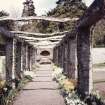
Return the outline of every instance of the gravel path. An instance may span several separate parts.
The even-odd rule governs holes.
[[[60,92],[58,88],[58,84],[52,80],[52,78],[51,73],[52,75],[51,65],[43,65],[45,66],[40,66],[39,70],[36,72],[36,76],[34,77],[33,82],[28,83],[21,92],[19,96],[17,97],[15,103],[14,101],[14,105],[65,105],[64,100],[62,96],[61,94],[60,96]]]

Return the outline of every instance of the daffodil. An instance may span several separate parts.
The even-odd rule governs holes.
[[[70,91],[75,89],[75,87],[73,83],[67,79],[68,80],[65,80],[64,84],[64,88],[66,91]]]
[[[0,88],[1,90],[4,86],[6,81],[4,80],[0,80]]]

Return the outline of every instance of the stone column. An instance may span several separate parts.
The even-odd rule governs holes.
[[[69,77],[69,60],[70,54],[69,41],[71,40],[67,40],[67,73],[68,75],[67,76]]]
[[[59,64],[58,59],[58,45],[56,48],[56,64],[58,65]]]
[[[30,50],[30,70],[33,70],[33,66],[35,62],[34,63],[35,57],[34,49],[31,47]]]
[[[57,66],[57,46],[55,49],[55,63]]]
[[[77,56],[76,52],[77,54],[76,47],[76,39],[70,39],[68,43],[68,53],[69,51],[68,58],[69,58],[68,61],[68,65],[69,73],[68,71],[69,75],[69,78],[76,79],[77,79],[77,59],[76,54]]]
[[[61,66],[63,69],[63,45],[61,43]]]
[[[63,42],[63,46],[62,57],[63,55],[62,59],[62,63],[63,65],[62,64],[63,70],[64,73],[65,71],[64,72],[65,60],[65,47]]]
[[[29,65],[29,59],[27,58],[29,58],[28,45],[26,44],[25,48],[26,46],[26,70],[29,70],[29,67],[28,69]]]
[[[27,70],[26,69],[26,45],[27,44],[23,43],[22,53],[23,59],[23,71]]]
[[[6,80],[9,85],[13,88],[15,88],[15,83],[12,81],[14,80],[16,75],[15,71],[15,67],[16,61],[15,62],[16,58],[15,60],[16,56],[16,39],[8,39],[6,45]]]
[[[35,51],[34,49],[35,53],[34,52],[35,56],[34,54],[35,57],[35,65],[36,63],[37,53],[37,49],[35,48],[34,47]]]
[[[30,71],[31,70],[30,66],[31,68],[31,46],[28,46],[28,53],[27,51],[28,55],[28,70]]]
[[[53,52],[53,63],[55,63],[56,53],[55,55],[56,52],[54,47]]]
[[[32,70],[36,69],[35,68],[36,58],[36,49],[34,48],[32,48]]]
[[[22,64],[21,59],[21,42],[17,42],[16,47],[16,75],[17,77],[15,78],[19,79],[23,78],[21,76],[21,65],[22,67],[21,62]]]
[[[77,42],[77,51],[78,67],[78,92],[80,92],[82,94],[91,93],[91,92],[93,88],[92,74],[92,70],[91,55],[91,40],[90,29],[88,27],[84,27],[86,28],[79,29],[78,33]]]
[[[66,76],[67,74],[67,58],[68,60],[67,55],[67,42],[64,42],[64,69]]]
[[[60,44],[59,49],[59,66],[62,67],[62,46]]]
[[[60,59],[61,55],[60,52],[61,54],[60,50],[60,46],[58,46],[58,64],[60,67],[60,61],[61,57]]]
[[[21,43],[21,71],[23,74],[24,68],[24,43]]]

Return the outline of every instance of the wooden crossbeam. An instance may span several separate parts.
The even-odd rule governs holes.
[[[66,35],[61,35],[63,36],[56,36],[45,38],[37,38],[24,36],[18,36],[16,37],[22,38],[26,40],[34,41],[38,41],[51,40],[58,40],[56,39],[60,40]]]
[[[0,21],[5,21],[9,20],[14,21],[23,21],[36,20],[42,20],[56,22],[64,22],[73,21],[77,21],[79,19],[77,18],[56,18],[52,17],[40,16],[30,16],[28,17],[22,17],[18,18],[4,17],[0,18]]]
[[[41,33],[33,33],[21,31],[11,31],[12,33],[20,36],[26,36],[38,38],[44,38],[48,37],[57,36],[65,35],[71,32],[68,31],[60,32],[49,33],[45,34]]]

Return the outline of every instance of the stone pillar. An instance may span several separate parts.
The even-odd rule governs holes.
[[[25,48],[26,46],[26,70],[29,70],[29,67],[28,69],[29,65],[29,59],[27,58],[29,58],[28,45],[26,44]]]
[[[70,52],[69,41],[71,40],[67,40],[67,73],[69,78],[69,62]]]
[[[61,44],[61,66],[63,69],[63,44]]]
[[[31,68],[30,69],[31,65],[31,46],[28,46],[28,53],[27,51],[28,55],[28,63],[27,61],[28,65],[28,69],[30,72]]]
[[[53,61],[55,64],[56,53],[55,55],[56,52],[54,47],[53,52]]]
[[[23,59],[23,71],[27,70],[26,69],[26,45],[27,44],[23,43],[22,53]]]
[[[61,54],[60,50],[60,46],[58,46],[58,64],[60,67],[60,63],[61,57],[60,59],[61,55],[60,52]]]
[[[74,39],[70,39],[68,43],[68,54],[69,52],[68,56],[69,60],[68,58],[68,67],[69,73],[68,71],[69,75],[69,78],[76,79],[77,79],[77,59],[76,54],[77,56],[76,45],[76,40]]]
[[[36,69],[35,68],[36,58],[36,49],[34,48],[32,48],[32,70]]]
[[[24,69],[24,43],[21,43],[21,73],[23,73]]]
[[[16,60],[15,62],[16,54],[16,40],[14,39],[8,39],[6,45],[6,80],[9,85],[13,88],[15,88],[15,83],[12,81],[14,80],[16,75],[15,72],[15,66]]]
[[[91,92],[93,88],[92,74],[92,70],[91,55],[91,40],[90,29],[88,27],[84,27],[86,28],[79,29],[78,33],[77,42],[77,51],[78,67],[78,92],[80,92],[82,94],[89,93],[87,94],[91,93]]]
[[[21,61],[21,42],[17,42],[16,47],[16,75],[17,77],[15,78],[20,79],[22,78],[21,73],[21,66],[22,68]]]
[[[33,70],[33,66],[35,62],[34,63],[35,57],[34,49],[31,47],[30,50],[30,70],[32,71]]]
[[[62,67],[62,46],[60,44],[59,48],[60,46],[59,50],[61,51],[59,51],[60,55],[60,62],[59,60],[60,64],[60,67]]]
[[[57,46],[55,50],[56,56],[55,62],[57,66],[58,62],[58,56],[57,58],[58,52],[57,54],[58,50],[57,52]]]
[[[38,49],[34,48],[35,50],[33,51],[35,51],[34,55],[35,53],[34,57],[35,55],[35,61],[34,61],[36,65],[36,62],[37,54],[37,50]]]
[[[65,60],[65,47],[63,42],[63,46],[62,57],[63,55],[62,59],[62,63],[63,65],[62,64],[63,70],[64,73],[65,71],[64,72]]]
[[[67,58],[68,60],[67,55],[67,42],[64,42],[64,69],[66,76],[67,74]]]
[[[55,52],[56,50],[56,65],[58,65],[58,48],[57,46]]]

